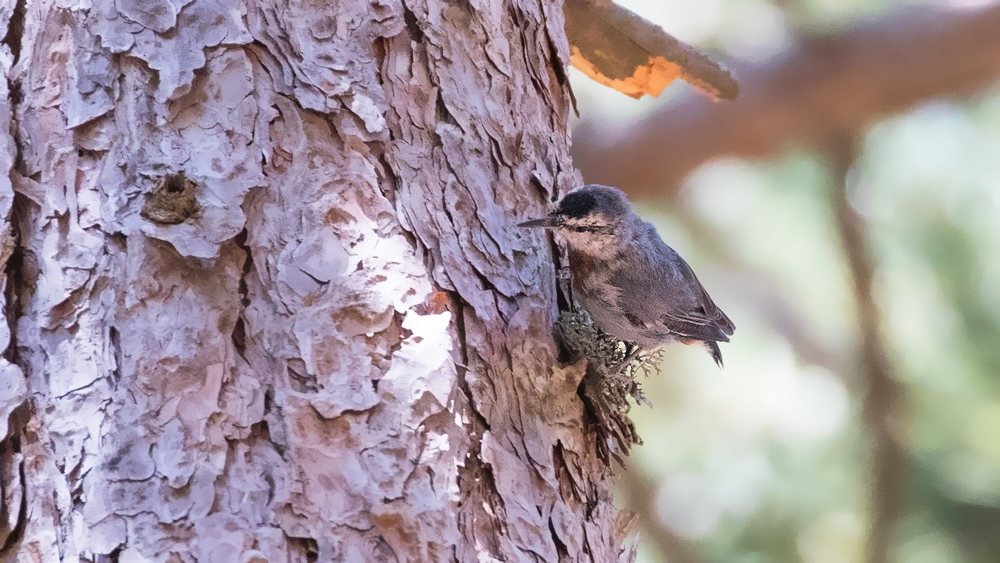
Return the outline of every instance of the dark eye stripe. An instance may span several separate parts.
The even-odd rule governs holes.
[[[610,231],[609,227],[597,226],[574,226],[568,228],[576,232],[603,233],[609,233]]]

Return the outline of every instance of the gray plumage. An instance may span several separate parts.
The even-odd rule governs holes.
[[[712,300],[688,264],[670,247],[663,242],[653,226],[634,214],[624,193],[614,188],[600,185],[588,185],[568,193],[548,217],[523,223],[519,226],[548,228],[562,235],[568,243],[571,275],[575,295],[597,325],[608,334],[646,349],[674,341],[705,346],[720,367],[723,359],[717,342],[727,342],[734,331],[733,323]]]

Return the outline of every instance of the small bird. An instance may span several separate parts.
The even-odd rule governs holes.
[[[558,204],[557,208],[545,218],[524,222],[517,226],[551,229],[564,237],[568,244],[570,271],[574,292],[597,326],[610,335],[646,350],[671,341],[700,345],[706,348],[720,368],[724,365],[718,342],[728,342],[735,325],[712,300],[688,264],[670,247],[664,243],[653,226],[635,214],[625,194],[616,188],[593,184],[570,191]]]

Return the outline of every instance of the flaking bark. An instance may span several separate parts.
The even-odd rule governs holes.
[[[15,6],[0,0],[0,26],[12,23],[3,61],[14,95],[0,83],[0,165],[14,180],[0,174],[0,245],[12,342],[0,367],[0,454],[2,559],[16,561],[209,561],[213,562],[384,561],[619,561],[633,555],[620,547],[629,518],[618,518],[611,503],[610,478],[578,390],[585,366],[560,364],[554,334],[557,294],[551,247],[544,238],[512,227],[579,182],[568,155],[570,98],[565,69],[569,59],[559,2],[298,2],[218,0],[43,0]],[[179,198],[181,211],[166,213],[156,203]]]

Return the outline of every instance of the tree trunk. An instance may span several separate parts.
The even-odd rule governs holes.
[[[559,1],[500,2],[195,0],[6,0],[0,6],[5,48],[0,100],[0,169],[0,223],[9,345],[0,366],[0,560],[33,562],[566,561],[619,561],[632,557],[621,545],[624,525],[611,504],[610,476],[588,408],[578,393],[584,365],[560,363],[554,328],[559,293],[549,240],[513,227],[580,180],[570,162],[567,119],[572,107],[565,69],[569,59]]]

